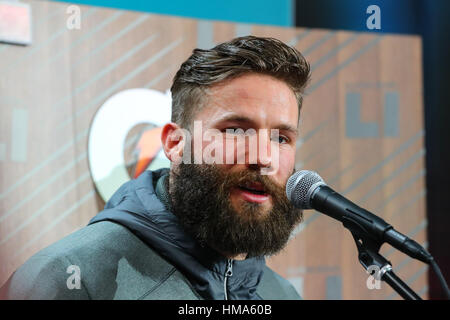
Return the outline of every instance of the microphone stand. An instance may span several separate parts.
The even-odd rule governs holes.
[[[379,270],[377,277],[375,279],[384,281],[388,284],[402,297],[406,300],[423,300],[416,293],[393,272],[391,263],[378,252],[383,243],[372,238],[364,228],[353,220],[346,219],[343,223],[344,227],[350,230],[355,241],[359,253],[358,258],[363,267],[368,271],[370,267],[376,266]]]

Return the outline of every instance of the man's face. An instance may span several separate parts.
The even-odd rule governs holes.
[[[203,132],[213,131],[222,133],[207,141],[200,136],[193,133],[191,151],[201,144],[201,151],[207,154],[206,150],[223,150],[223,162],[212,164],[178,164],[173,167],[171,195],[174,212],[180,219],[181,223],[201,241],[205,241],[220,251],[232,254],[250,253],[251,255],[272,254],[284,247],[293,228],[301,219],[301,211],[292,207],[285,195],[285,183],[294,170],[298,116],[297,100],[293,92],[285,83],[270,76],[255,74],[248,74],[214,86],[209,89],[204,107],[195,114],[195,121],[200,124]],[[227,130],[242,129],[243,133],[254,129],[253,140],[248,135],[245,139],[244,149],[237,141],[239,134],[227,134]],[[256,150],[256,158],[250,155],[252,150]],[[246,161],[239,164],[238,157]],[[270,174],[264,174],[263,170],[269,170]]]
[[[222,141],[199,141],[201,137],[193,136],[193,144],[201,143],[204,151],[208,146],[211,150],[211,144],[223,144],[224,157],[233,157],[233,164],[220,164],[216,166],[226,174],[238,174],[250,170],[270,170],[269,179],[282,187],[294,170],[295,161],[298,115],[297,101],[293,92],[285,83],[270,76],[254,74],[249,74],[215,86],[210,89],[205,107],[195,115],[195,121],[201,121],[203,132],[214,129],[224,133]],[[273,207],[273,200],[272,195],[235,187],[230,196],[230,200],[237,213],[245,202],[257,204],[261,215],[265,214]],[[253,140],[247,138],[245,149],[245,164],[238,164],[237,158],[242,149],[237,142],[236,135],[225,136],[226,129],[239,129],[245,131],[252,129],[257,133]],[[257,151],[253,163],[249,157],[251,146]],[[271,135],[271,129],[278,129],[278,137]],[[256,184],[248,187],[258,189],[262,187]]]

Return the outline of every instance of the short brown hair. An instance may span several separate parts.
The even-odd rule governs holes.
[[[209,50],[199,49],[194,49],[192,54],[181,66],[174,78],[171,89],[172,97],[172,121],[183,127],[189,127],[197,110],[201,108],[206,89],[212,85],[223,81],[232,79],[247,73],[258,73],[272,76],[277,79],[284,81],[293,91],[297,99],[299,109],[299,113],[302,105],[304,89],[309,81],[310,73],[310,65],[299,51],[274,38],[250,36],[244,36],[222,43]]]

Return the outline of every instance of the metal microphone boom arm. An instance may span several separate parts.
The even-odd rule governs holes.
[[[412,289],[397,276],[395,274],[392,269],[392,265],[386,258],[379,254],[379,250],[382,244],[376,240],[370,237],[363,227],[353,220],[345,219],[343,222],[344,227],[350,230],[355,241],[358,251],[358,258],[363,267],[368,271],[371,266],[376,266],[379,271],[375,278],[383,281],[390,285],[398,294],[406,300],[422,300]]]

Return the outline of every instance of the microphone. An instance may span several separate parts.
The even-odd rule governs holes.
[[[359,229],[376,241],[381,244],[385,242],[411,257],[426,263],[429,263],[434,259],[420,244],[397,231],[389,224],[379,217],[364,209],[358,206],[326,185],[323,180],[316,172],[306,170],[302,170],[294,173],[288,180],[286,186],[286,191],[287,197],[295,207],[302,209],[314,209],[327,215],[343,223],[344,227],[358,225]]]

